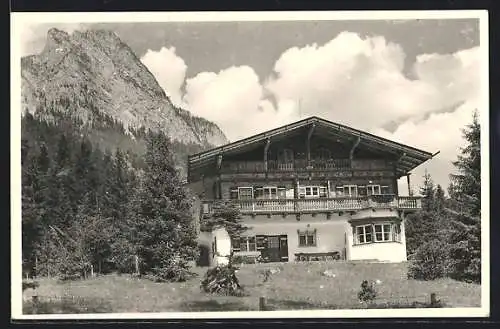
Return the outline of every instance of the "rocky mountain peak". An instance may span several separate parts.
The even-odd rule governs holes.
[[[142,63],[129,46],[124,43],[114,32],[107,30],[98,30],[76,31],[71,34],[58,29],[53,28],[48,31],[46,45],[40,54],[22,58],[22,89],[23,109],[33,112],[49,108],[53,110],[72,113],[85,121],[96,120],[98,113],[104,114],[122,123],[126,127],[160,129],[173,139],[182,142],[210,147],[226,143],[227,139],[221,130],[215,124],[204,119],[192,116],[189,112],[174,106],[152,74]]]

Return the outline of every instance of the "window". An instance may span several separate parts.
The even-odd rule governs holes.
[[[240,251],[244,252],[249,251],[256,251],[256,238],[254,237],[241,237],[240,240]]]
[[[252,199],[253,197],[253,188],[251,187],[239,187],[238,190],[239,199]]]
[[[343,193],[345,196],[349,196],[354,197],[358,195],[357,186],[355,185],[346,185],[344,186],[343,187]]]
[[[266,199],[276,199],[277,197],[277,187],[264,187],[263,190],[263,198]]]
[[[369,225],[365,225],[359,226],[356,227],[356,243],[360,244],[373,242],[372,241],[372,226],[370,223]]]
[[[392,241],[391,224],[376,224],[374,225],[375,233],[375,241],[377,242]]]
[[[366,196],[368,195],[367,188],[366,186],[358,186],[358,195],[361,196]]]
[[[305,247],[316,246],[316,230],[312,231],[298,231],[299,241],[299,247]]]
[[[393,241],[400,242],[401,242],[401,228],[400,224],[394,224],[393,227]]]
[[[326,197],[327,193],[327,188],[324,186],[302,186],[304,187],[299,187],[299,197],[302,198],[311,198]]]
[[[203,214],[207,214],[210,213],[210,205],[208,203],[204,203],[203,206],[202,210]]]
[[[400,237],[401,231],[400,224],[381,223],[379,224],[369,224],[357,226],[354,229],[355,239],[355,243],[360,244],[374,242],[385,242],[389,241],[400,242]]]
[[[381,189],[380,185],[367,185],[367,194],[370,195],[380,195],[381,193]]]
[[[256,187],[255,190],[255,198],[258,199],[270,199],[285,198],[286,196],[286,188],[284,187],[266,186],[268,187]]]

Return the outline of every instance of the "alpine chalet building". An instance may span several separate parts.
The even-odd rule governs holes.
[[[211,205],[218,200],[232,200],[239,207],[245,225],[251,228],[241,236],[231,239],[224,229],[200,233],[200,244],[205,246],[204,258],[207,265],[226,261],[231,250],[237,255],[260,258],[269,262],[291,262],[340,259],[350,261],[359,260],[400,262],[406,260],[404,217],[421,208],[420,196],[399,196],[397,180],[405,175],[410,186],[410,171],[433,157],[431,153],[385,139],[365,132],[316,117],[312,117],[188,157],[188,184],[200,200],[199,218],[211,212]]]

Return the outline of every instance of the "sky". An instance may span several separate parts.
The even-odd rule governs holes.
[[[137,55],[153,74],[172,101],[193,113],[217,123],[231,141],[239,139],[314,115],[434,153],[440,151],[436,157],[414,170],[412,174],[412,185],[417,191],[425,171],[429,172],[436,184],[440,184],[446,189],[449,183],[449,174],[455,171],[452,163],[464,145],[461,129],[471,121],[473,110],[479,109],[481,89],[480,78],[479,19],[422,19],[418,20],[395,20],[223,22],[113,23],[31,25],[22,30],[22,55],[38,53],[43,47],[47,30],[53,26],[68,31],[102,28],[113,30]],[[400,191],[407,191],[406,179],[400,181]]]

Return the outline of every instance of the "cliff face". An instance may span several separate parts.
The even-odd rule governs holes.
[[[113,32],[102,30],[91,30],[83,32],[75,32],[70,35],[55,28],[48,31],[46,46],[40,54],[21,58],[22,78],[22,110],[50,119],[50,111],[64,112],[78,117],[85,122],[91,122],[100,118],[104,115],[122,123],[124,127],[159,129],[165,132],[172,140],[191,145],[196,145],[203,149],[221,145],[229,141],[217,125],[202,118],[192,116],[188,111],[175,107],[159,85],[154,77],[128,46],[121,41]]]

